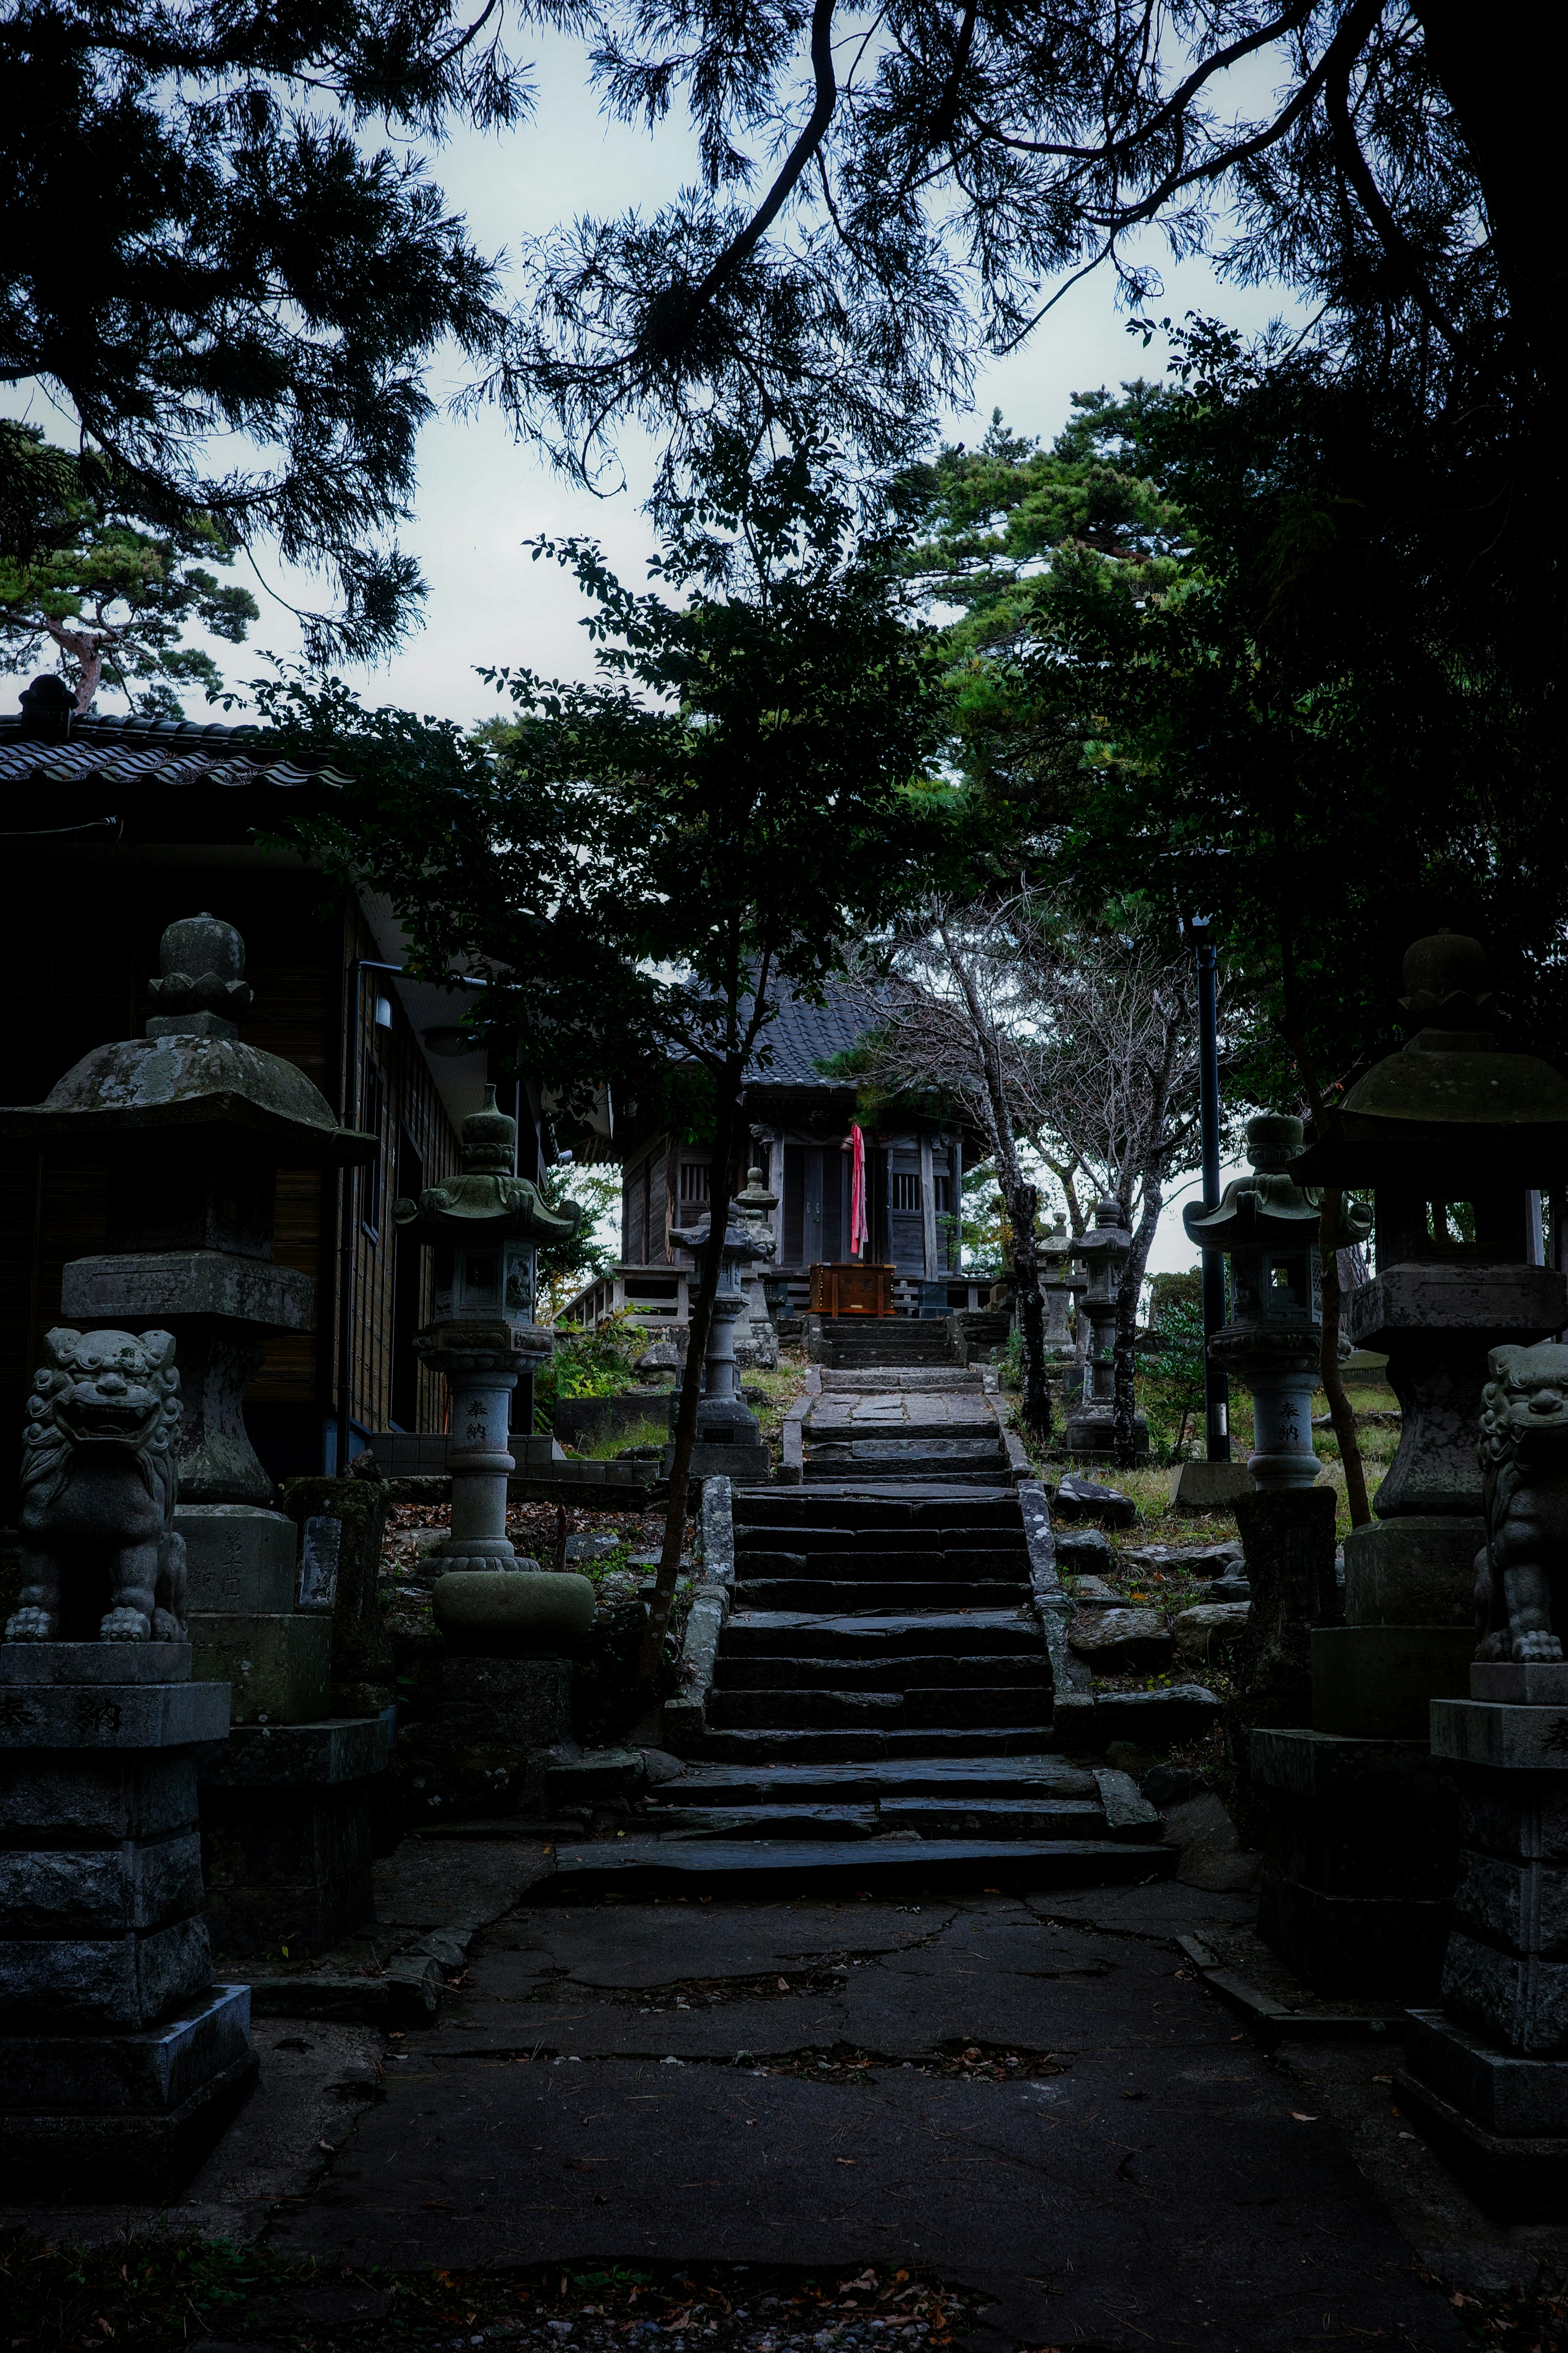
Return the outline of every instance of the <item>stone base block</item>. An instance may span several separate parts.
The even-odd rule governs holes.
[[[205,1920],[198,1916],[166,1924],[148,1933],[91,1937],[0,1937],[0,2023],[6,2031],[26,2026],[106,2031],[134,2031],[153,2024],[205,1989],[211,1982],[210,1946]]]
[[[1260,1934],[1298,1973],[1326,1996],[1430,1998],[1437,1991],[1458,1857],[1457,1777],[1419,1741],[1355,1739],[1316,1731],[1260,1727],[1250,1736],[1253,1788],[1261,1809],[1265,1866],[1260,1894]]]
[[[1345,1541],[1345,1616],[1351,1626],[1447,1626],[1470,1631],[1473,1652],[1475,1557],[1485,1538],[1485,1521],[1468,1516],[1409,1515],[1353,1528]]]
[[[127,1839],[104,1847],[16,1846],[0,1849],[0,1936],[92,1938],[145,1933],[199,1911],[203,1898],[199,1842],[194,1828],[157,1840]]]
[[[1429,1998],[1438,1986],[1447,1930],[1447,1911],[1442,1901],[1330,1894],[1265,1868],[1259,1883],[1258,1934],[1296,1972],[1325,1998],[1365,1997]]]
[[[1568,2145],[1568,2060],[1546,2061],[1531,2059],[1506,2049],[1454,2022],[1441,2010],[1412,2010],[1408,2017],[1405,2063],[1408,2073],[1488,2132],[1510,2138],[1559,2138]]]
[[[447,1659],[442,1669],[441,1695],[430,1730],[436,1742],[452,1747],[501,1747],[525,1753],[553,1746],[571,1737],[572,1663],[560,1656],[515,1659],[464,1657]]]
[[[240,1504],[177,1505],[174,1525],[185,1542],[188,1570],[188,1609],[195,1612],[242,1612],[290,1613],[295,1606],[299,1535],[294,1522],[282,1513]]]
[[[1067,1420],[1063,1440],[1064,1451],[1069,1455],[1101,1461],[1115,1455],[1116,1444],[1114,1419],[1110,1408],[1078,1409]],[[1134,1415],[1131,1447],[1135,1455],[1146,1455],[1150,1448],[1149,1430],[1143,1416]]]
[[[1181,1463],[1172,1473],[1168,1492],[1169,1508],[1198,1514],[1228,1509],[1238,1496],[1254,1493],[1257,1482],[1245,1463],[1191,1461]]]
[[[75,2112],[137,2116],[165,2115],[176,2109],[247,2054],[251,1990],[245,1985],[216,1984],[159,2026],[127,2033],[23,2032],[5,2038],[0,2113],[8,2117]]]
[[[26,1844],[51,1840],[98,1843],[161,1837],[196,1826],[197,1806],[195,1763],[191,1753],[92,1753],[76,1756],[0,1750],[0,1840]]]
[[[119,1683],[100,1685],[35,1683],[0,1685],[0,1751],[166,1750],[223,1740],[229,1726],[229,1692],[225,1682]]]
[[[159,2113],[81,2112],[12,2114],[0,2109],[0,2195],[15,2203],[163,2202],[179,2193],[253,2089],[259,2071],[257,2058],[248,2052],[172,2108]]]
[[[1568,1765],[1568,1704],[1506,1704],[1479,1700],[1436,1699],[1430,1705],[1430,1736],[1433,1753],[1460,1764],[1488,1767],[1500,1772],[1562,1775]]]
[[[595,1625],[596,1600],[592,1580],[582,1575],[531,1569],[447,1569],[434,1588],[433,1609],[437,1624],[452,1650],[497,1657],[553,1654],[589,1633]]]
[[[1313,1727],[1338,1736],[1426,1742],[1429,1730],[1429,1703],[1435,1697],[1465,1697],[1476,1640],[1473,1625],[1362,1624],[1312,1629],[1310,1639]]]
[[[1457,2028],[1441,2011],[1413,2010],[1408,2014],[1405,2062],[1394,2077],[1398,2103],[1484,2210],[1508,2222],[1560,2221],[1568,2203],[1568,2065],[1522,2060]]]
[[[107,1642],[95,1641],[0,1643],[0,1686],[47,1684],[86,1686],[189,1683],[192,1672],[192,1649],[187,1641]]]
[[[190,1625],[197,1676],[230,1684],[233,1724],[291,1725],[321,1719],[328,1713],[332,1631],[331,1617],[325,1614],[191,1611]]]
[[[1457,1926],[1449,1937],[1442,1972],[1441,1989],[1445,2008],[1458,2020],[1528,2057],[1542,2060],[1568,2059],[1568,1961],[1503,1951]]]
[[[373,1813],[391,1748],[390,1710],[385,1715],[283,1726],[238,1726],[224,1747],[203,1760],[200,1778],[202,1855],[207,1891],[207,1916],[215,1947],[224,1956],[237,1960],[289,1947],[320,1953],[374,1922],[372,1884]]]
[[[692,1481],[711,1476],[728,1477],[736,1484],[749,1487],[768,1484],[772,1477],[772,1457],[766,1443],[746,1444],[699,1441],[693,1445],[688,1474]],[[662,1460],[662,1475],[667,1479],[672,1474],[673,1447],[666,1447]]]

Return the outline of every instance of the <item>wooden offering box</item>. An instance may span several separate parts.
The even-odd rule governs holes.
[[[831,1316],[869,1315],[889,1317],[894,1314],[893,1291],[894,1265],[851,1262],[814,1263],[810,1269],[810,1311]]]

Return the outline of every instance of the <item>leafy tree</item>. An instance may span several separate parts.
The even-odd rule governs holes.
[[[920,875],[929,828],[914,793],[936,726],[923,635],[906,622],[886,543],[857,533],[832,473],[795,458],[751,468],[742,450],[732,471],[668,540],[650,594],[623,587],[589,543],[537,543],[536,559],[560,563],[588,596],[600,677],[593,686],[552,684],[524,671],[497,673],[525,723],[499,747],[402,713],[363,713],[340,688],[292,696],[300,724],[364,777],[336,814],[302,828],[315,859],[389,892],[426,974],[487,969],[484,1025],[497,1039],[520,1039],[532,1072],[570,1104],[604,1082],[633,1089],[652,1060],[696,1067],[711,1091],[710,1234],[692,1308],[688,1374],[675,1430],[669,1515],[642,1671],[654,1673],[674,1590],[701,1360],[719,1272],[748,1071],[764,1065],[782,980],[806,997],[838,965],[847,938],[873,930]]]
[[[1202,1276],[1195,1271],[1161,1273],[1151,1278],[1150,1345],[1144,1357],[1146,1402],[1175,1421],[1169,1451],[1172,1461],[1182,1461],[1189,1426],[1202,1428],[1205,1398],[1206,1348],[1202,1297]]]
[[[223,687],[221,674],[208,653],[180,642],[192,620],[231,643],[242,642],[259,609],[247,589],[218,580],[209,565],[232,565],[235,551],[212,516],[195,514],[158,533],[142,530],[115,511],[110,477],[102,467],[47,449],[37,427],[0,425],[0,450],[19,444],[16,480],[38,489],[9,553],[0,546],[0,670],[33,669],[46,648],[54,649],[74,687],[78,712],[89,711],[104,676],[136,709],[152,715],[180,716],[176,687],[200,685],[214,698]]]
[[[536,1261],[536,1281],[542,1302],[552,1319],[580,1288],[609,1272],[618,1253],[601,1240],[599,1229],[606,1219],[619,1216],[620,1174],[614,1166],[566,1165],[547,1170],[540,1188],[548,1207],[557,1209],[574,1205],[583,1214],[572,1236],[539,1247]]]
[[[1513,429],[1490,436],[1500,481],[1559,484],[1555,341],[1562,270],[1552,164],[1562,26],[1531,24],[1529,76],[1501,27],[1479,37],[1458,0],[1285,0],[1273,11],[1232,0],[1202,10],[1147,0],[1069,0],[1048,10],[942,0],[600,0],[592,37],[594,68],[611,115],[656,129],[680,107],[697,126],[701,179],[656,213],[579,218],[531,249],[534,309],[509,353],[511,397],[569,463],[582,465],[616,419],[639,414],[699,447],[715,417],[763,422],[805,406],[837,430],[884,449],[964,386],[977,338],[996,353],[1017,348],[1061,295],[1065,275],[1110,267],[1136,302],[1158,293],[1156,269],[1133,242],[1153,227],[1177,258],[1208,248],[1238,280],[1291,283],[1318,309],[1322,341],[1375,373],[1393,364],[1418,382],[1424,406],[1457,421],[1491,404]],[[1527,534],[1504,514],[1498,520],[1517,548]]]
[[[326,573],[336,590],[335,609],[303,616],[311,658],[367,656],[397,641],[423,594],[416,567],[393,537],[411,495],[416,434],[434,408],[422,372],[446,339],[482,367],[503,330],[493,266],[476,252],[404,139],[438,136],[455,121],[504,126],[525,111],[526,85],[496,43],[496,12],[487,5],[470,23],[446,0],[350,0],[328,10],[294,0],[17,0],[0,25],[5,94],[0,152],[0,379],[39,382],[137,498],[126,513],[153,532],[177,532],[189,513],[209,514],[232,544],[274,539],[284,563]],[[363,135],[373,122],[387,124],[400,144],[375,148]],[[213,472],[212,444],[236,452]],[[9,471],[19,453],[10,438],[0,455]]]

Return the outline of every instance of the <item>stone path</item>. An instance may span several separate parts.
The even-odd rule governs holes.
[[[273,2249],[352,2266],[728,2261],[850,2269],[892,2262],[930,2265],[992,2297],[982,2344],[1258,2348],[1460,2346],[1453,2316],[1354,2168],[1337,2134],[1185,1968],[1173,1936],[1245,1912],[1245,1900],[1166,1884],[1046,1897],[912,1895],[907,1903],[675,1904],[524,1908],[494,1932],[436,2026],[397,2043],[380,2103],[365,2110],[313,2200],[279,2213],[267,2235]]]

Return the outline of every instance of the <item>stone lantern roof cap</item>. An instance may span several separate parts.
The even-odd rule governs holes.
[[[1191,1204],[1182,1213],[1187,1238],[1202,1249],[1229,1250],[1252,1246],[1302,1249],[1314,1243],[1321,1222],[1322,1189],[1301,1187],[1287,1170],[1301,1150],[1305,1126],[1300,1119],[1288,1114],[1260,1114],[1247,1123],[1245,1136],[1253,1173],[1229,1181],[1217,1205],[1208,1209]],[[1348,1249],[1368,1239],[1373,1216],[1366,1204],[1348,1200],[1342,1206],[1335,1247]]]
[[[1096,1205],[1093,1226],[1072,1245],[1074,1257],[1090,1259],[1100,1255],[1131,1251],[1132,1234],[1123,1221],[1122,1205],[1113,1198],[1108,1196]]]
[[[416,1199],[405,1197],[395,1200],[392,1212],[395,1229],[413,1240],[426,1242],[512,1238],[542,1242],[565,1240],[576,1232],[582,1213],[575,1204],[563,1213],[549,1208],[534,1184],[514,1174],[517,1123],[497,1108],[495,1085],[487,1083],[482,1109],[466,1117],[461,1129],[461,1166],[458,1175],[423,1191]]]
[[[1471,1169],[1522,1185],[1543,1182],[1568,1171],[1568,1080],[1543,1058],[1500,1049],[1488,1022],[1495,1008],[1483,947],[1467,935],[1443,933],[1414,943],[1405,958],[1402,1011],[1411,1033],[1401,1050],[1384,1058],[1355,1083],[1328,1131],[1291,1164],[1297,1178],[1357,1184],[1419,1179],[1433,1164],[1445,1183]]]
[[[227,1128],[249,1134],[282,1166],[359,1165],[375,1157],[378,1138],[342,1128],[320,1090],[293,1062],[240,1041],[233,1016],[249,1009],[252,993],[244,980],[244,942],[234,927],[205,913],[168,925],[160,943],[161,972],[149,991],[159,1010],[148,1022],[146,1037],[98,1047],[66,1072],[41,1104],[0,1108],[0,1133],[31,1144],[97,1140],[125,1144],[175,1130]]]
[[[775,1247],[772,1234],[762,1235],[735,1219],[732,1201],[723,1240],[722,1253],[724,1259],[750,1262],[772,1258]],[[670,1229],[670,1240],[678,1246],[696,1253],[705,1250],[710,1238],[711,1222],[710,1216],[693,1228]]]

